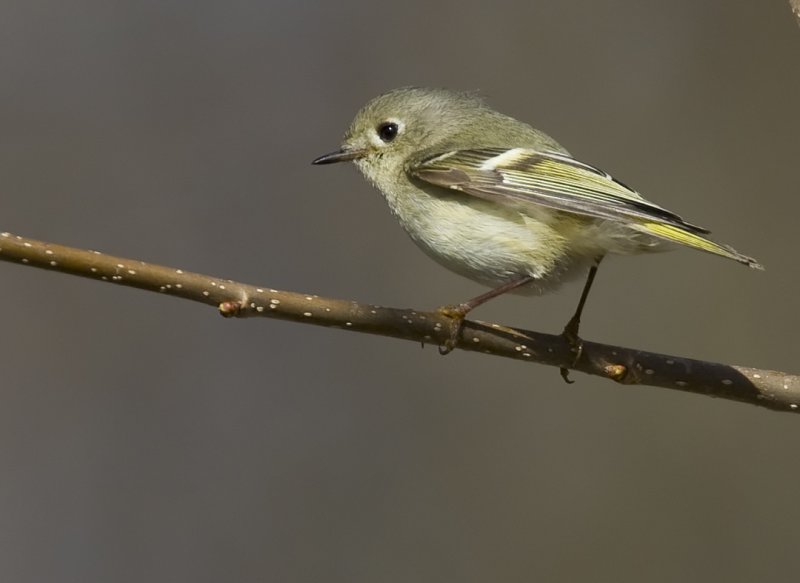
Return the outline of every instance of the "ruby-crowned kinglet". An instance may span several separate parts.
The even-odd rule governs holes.
[[[448,269],[492,288],[489,292],[458,305],[440,309],[454,320],[451,337],[444,345],[445,353],[454,347],[465,315],[478,305],[505,292],[539,295],[588,270],[588,276],[577,311],[563,332],[573,342],[578,342],[580,315],[600,260],[608,253],[631,254],[665,250],[675,243],[739,261],[753,268],[762,269],[755,260],[705,237],[710,232],[651,202],[601,170],[574,159],[554,139],[524,123],[490,109],[473,95],[438,89],[402,88],[374,98],[357,114],[338,151],[316,158],[314,165],[353,160],[361,173],[381,191],[394,215],[412,239],[427,254]]]

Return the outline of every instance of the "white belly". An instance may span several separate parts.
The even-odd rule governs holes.
[[[461,196],[432,197],[424,194],[416,197],[412,205],[398,199],[388,201],[393,213],[410,236],[424,252],[442,265],[459,274],[490,287],[495,287],[511,280],[527,276],[535,277],[535,282],[517,291],[524,294],[541,294],[556,287],[565,280],[584,275],[599,253],[594,248],[578,253],[554,226],[560,224],[555,213],[545,209],[537,216],[477,199],[465,199]]]

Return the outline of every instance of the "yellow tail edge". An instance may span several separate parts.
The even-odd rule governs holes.
[[[637,224],[636,229],[659,238],[682,245],[731,259],[755,269],[764,270],[763,266],[754,259],[740,253],[728,246],[717,243],[699,235],[676,226],[657,222],[644,221]]]

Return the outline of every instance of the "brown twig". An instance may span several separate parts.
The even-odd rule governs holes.
[[[226,317],[269,317],[440,345],[449,337],[450,320],[440,313],[382,307],[348,300],[336,299],[259,287],[182,270],[29,239],[3,232],[0,236],[0,260],[41,268],[161,293],[214,306]],[[474,321],[466,321],[457,348],[574,370],[610,379],[623,384],[656,386],[738,401],[779,411],[800,412],[800,377],[786,373],[707,362],[585,341],[580,357],[576,363],[570,345],[561,337]]]

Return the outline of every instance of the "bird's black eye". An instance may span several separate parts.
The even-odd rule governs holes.
[[[399,128],[398,124],[394,122],[384,122],[377,127],[377,133],[380,139],[384,142],[388,143],[394,140],[398,134]]]

